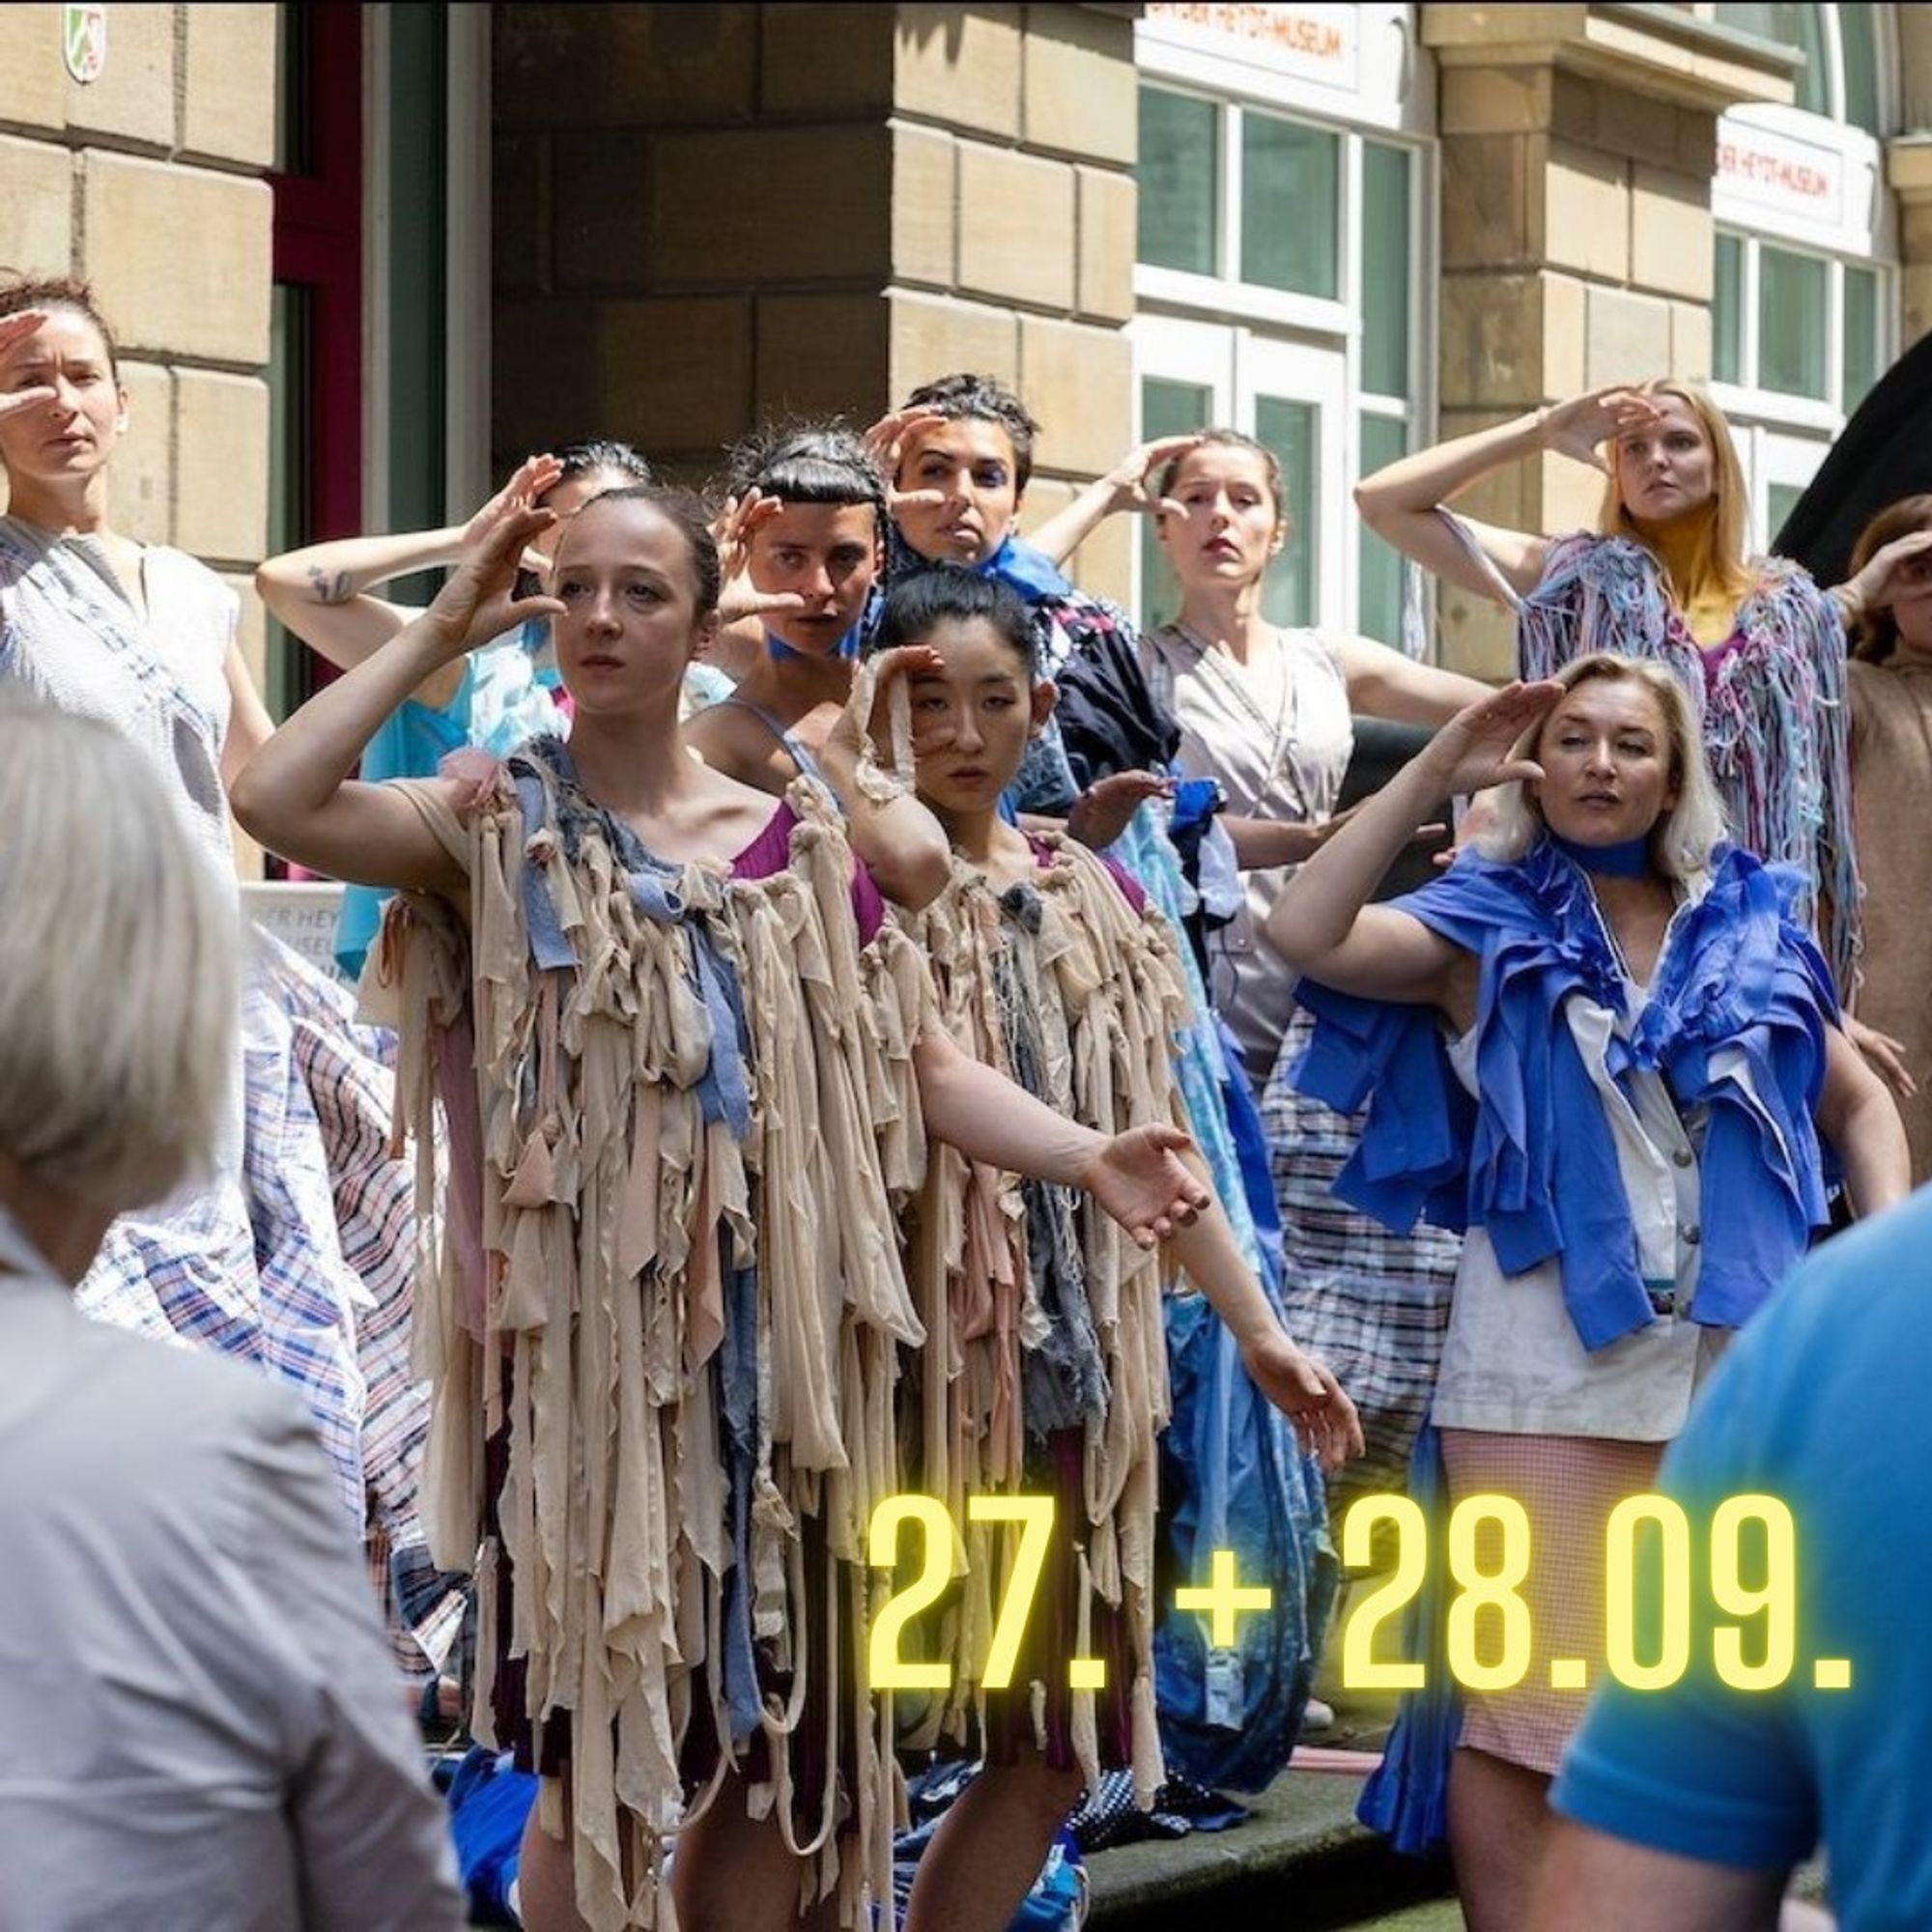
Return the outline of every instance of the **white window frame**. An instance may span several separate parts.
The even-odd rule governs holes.
[[[1435,399],[1435,307],[1421,298],[1435,285],[1437,159],[1433,140],[1434,76],[1414,32],[1413,8],[1383,6],[1353,9],[1296,8],[1311,14],[1353,14],[1354,75],[1373,82],[1354,95],[1228,57],[1207,37],[1192,42],[1176,23],[1155,18],[1137,29],[1138,82],[1212,102],[1217,111],[1218,200],[1217,276],[1136,264],[1136,315],[1127,331],[1135,353],[1136,435],[1141,381],[1151,379],[1207,385],[1213,397],[1213,419],[1252,431],[1254,399],[1260,393],[1316,405],[1321,478],[1314,554],[1314,621],[1325,629],[1354,631],[1360,614],[1359,556],[1350,492],[1360,474],[1359,418],[1365,413],[1401,421],[1410,449],[1424,445],[1434,426]],[[1261,287],[1238,279],[1241,205],[1241,116],[1250,110],[1318,128],[1340,141],[1337,298],[1331,299]],[[1409,156],[1407,395],[1398,398],[1361,385],[1363,262],[1361,228],[1364,139],[1402,149]],[[1137,602],[1147,602],[1137,548],[1134,568]],[[1256,372],[1271,366],[1278,376],[1263,383]],[[1401,43],[1393,54],[1384,37],[1392,33]],[[1292,370],[1301,386],[1283,386]]]
[[[1733,424],[1749,489],[1751,545],[1761,549],[1775,534],[1768,504],[1774,484],[1804,487],[1851,413],[1842,389],[1845,270],[1853,267],[1877,274],[1878,367],[1883,371],[1900,352],[1898,222],[1895,200],[1886,186],[1884,142],[1844,119],[1845,94],[1840,17],[1845,8],[1822,3],[1828,116],[1785,106],[1752,105],[1729,110],[1719,122],[1719,141],[1759,138],[1770,145],[1801,143],[1837,175],[1836,204],[1822,213],[1755,201],[1719,176],[1713,182],[1714,227],[1741,242],[1740,382],[1713,382],[1713,395]],[[1825,346],[1827,395],[1822,401],[1765,388],[1758,381],[1760,252],[1765,245],[1826,262]],[[1890,127],[1896,115],[1898,84],[1894,9],[1881,5],[1874,19],[1881,117]],[[1714,4],[1695,10],[1714,18]]]

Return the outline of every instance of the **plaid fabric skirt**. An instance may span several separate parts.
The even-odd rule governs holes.
[[[1529,1572],[1519,1592],[1532,1615],[1532,1642],[1529,1671],[1516,1688],[1492,1693],[1465,1690],[1460,1745],[1551,1776],[1605,1666],[1605,1533],[1610,1513],[1625,1497],[1652,1490],[1665,1444],[1563,1436],[1514,1435],[1445,1428],[1438,1432],[1451,1504],[1477,1493],[1501,1493],[1523,1505],[1531,1531]],[[1551,1689],[1551,1659],[1582,1660],[1588,1672],[1584,1690]],[[1487,1524],[1477,1538],[1477,1563],[1486,1571],[1499,1565],[1500,1529]],[[1477,1642],[1493,1645],[1495,1636],[1487,1631]]]
[[[1460,1236],[1427,1225],[1400,1236],[1334,1198],[1333,1181],[1357,1146],[1358,1122],[1295,1091],[1288,1075],[1307,1048],[1314,1022],[1298,1009],[1291,1021],[1261,1104],[1283,1235],[1283,1293],[1288,1329],[1298,1345],[1326,1361],[1361,1412],[1368,1453],[1329,1479],[1330,1505],[1338,1516],[1356,1495],[1405,1489],[1410,1451],[1433,1396],[1461,1248]]]
[[[412,1164],[388,1152],[393,1037],[355,1022],[355,996],[257,927],[244,987],[240,1069],[245,1101],[240,1169],[113,1223],[75,1300],[91,1318],[164,1341],[213,1350],[254,1363],[291,1387],[307,1406],[337,1477],[343,1505],[363,1543],[379,1597],[387,1601],[398,1665],[419,1676],[443,1660],[465,1613],[461,1579],[445,1577],[429,1562],[415,1496],[429,1413],[426,1391],[410,1370],[410,1321],[415,1264]]]

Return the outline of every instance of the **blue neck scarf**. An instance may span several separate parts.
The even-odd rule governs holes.
[[[975,574],[1000,580],[1020,594],[1030,605],[1048,597],[1067,596],[1073,587],[1044,553],[1009,534],[990,555],[973,567]]]
[[[1648,835],[1606,845],[1590,845],[1568,839],[1549,830],[1547,836],[1553,846],[1584,872],[1626,878],[1643,877],[1650,868]]]
[[[833,655],[841,659],[853,659],[859,655],[865,622],[862,616],[838,640]],[[768,628],[766,632],[766,646],[768,654],[775,660],[796,660],[810,655],[793,649]]]

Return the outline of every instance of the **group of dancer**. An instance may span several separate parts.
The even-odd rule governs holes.
[[[343,672],[274,730],[246,682],[216,580],[106,529],[103,478],[125,408],[104,322],[79,284],[0,289],[1,674],[113,724],[144,745],[213,856],[234,815],[273,853],[355,885],[338,949],[397,1037],[396,1125],[415,1137],[414,1358],[429,1384],[421,1514],[437,1563],[476,1577],[477,1725],[545,1776],[523,1854],[522,1913],[530,1926],[855,1924],[889,1892],[898,1763],[935,1750],[985,1763],[921,1860],[908,1926],[1004,1926],[1084,1783],[1125,1765],[1143,1804],[1208,1731],[1292,1747],[1333,1585],[1329,1503],[1417,1478],[1521,1499],[1536,1536],[1538,1654],[1599,1655],[1603,1520],[1680,1429],[1699,1380],[1829,1218],[1836,1180],[1861,1215],[1900,1199],[1932,1142],[1913,1076],[1928,1043],[1910,918],[1878,910],[1922,862],[1896,810],[1932,784],[1932,504],[1887,512],[1832,595],[1788,563],[1745,558],[1743,484],[1724,422],[1701,392],[1667,382],[1597,392],[1394,464],[1357,491],[1369,524],[1432,570],[1517,612],[1522,679],[1499,693],[1368,639],[1275,627],[1261,597],[1293,511],[1267,448],[1231,429],[1147,445],[1027,541],[1016,532],[1038,428],[1010,389],[968,373],[930,382],[869,430],[782,425],[732,451],[710,502],[659,485],[634,448],[607,438],[533,456],[463,529],[326,544],[263,566],[262,595]],[[1245,1393],[1246,1456],[1269,1474],[1272,1583],[1294,1656],[1272,1704],[1208,1696],[1155,1603],[1164,1451],[1182,1362]],[[1471,1924],[1521,1923],[1547,1787],[1581,1699],[1528,1690],[1486,1696],[1391,1756],[1378,1806],[1406,1843],[1450,1836]],[[922,1698],[868,1684],[869,1638],[896,1578],[869,1558],[875,1506],[909,1490],[947,1505],[946,1592],[898,1639],[945,1679]],[[1602,529],[1554,539],[1477,526],[1443,506],[1489,468],[1547,449],[1605,469]],[[1149,635],[1061,573],[1098,517],[1146,512],[1180,591],[1177,620]],[[985,1683],[999,1600],[1025,1544],[976,1499],[1050,1496],[1053,1538],[1009,1688]],[[1356,714],[1438,727],[1428,749],[1365,806],[1337,811]],[[1476,795],[1454,864],[1397,904],[1371,904],[1393,859]],[[1167,1475],[1203,1558],[1240,1509],[1208,1455]],[[384,603],[374,584],[438,561],[455,569],[425,611]]]

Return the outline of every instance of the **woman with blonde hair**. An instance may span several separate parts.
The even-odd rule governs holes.
[[[1422,1215],[1465,1232],[1430,1421],[1411,1488],[1421,1496],[1508,1496],[1527,1514],[1533,1565],[1521,1587],[1534,1632],[1519,1676],[1392,1740],[1387,1772],[1365,1795],[1364,1817],[1416,1850],[1447,1828],[1468,1923],[1479,1932],[1521,1924],[1551,1776],[1585,1699],[1553,1682],[1552,1658],[1604,1667],[1605,1531],[1614,1506],[1652,1486],[1660,1461],[1729,1335],[1762,1306],[1828,1216],[1821,1139],[1836,1151],[1856,1212],[1872,1214],[1909,1191],[1905,1139],[1888,1092],[1840,1032],[1830,975],[1798,912],[1803,879],[1726,843],[1685,688],[1660,665],[1593,653],[1539,683],[1513,685],[1463,711],[1301,867],[1275,903],[1269,937],[1297,969],[1316,1033],[1294,1079],[1332,1106],[1368,1108],[1360,1152],[1337,1183],[1345,1200],[1402,1231]],[[1503,787],[1494,826],[1439,879],[1385,906],[1367,902],[1398,852],[1450,796]],[[1456,1747],[1444,1776],[1422,1736]]]
[[[1372,529],[1449,583],[1506,607],[1517,616],[1520,674],[1540,679],[1585,653],[1607,651],[1663,661],[1685,685],[1699,715],[1704,750],[1734,838],[1766,862],[1797,865],[1804,878],[1800,916],[1814,923],[1840,992],[1849,993],[1860,936],[1860,890],[1852,825],[1842,643],[1833,604],[1802,568],[1782,558],[1746,556],[1746,485],[1725,419],[1699,386],[1661,379],[1597,389],[1402,459],[1359,483],[1355,502]],[[1501,467],[1548,452],[1593,465],[1607,477],[1598,529],[1551,537],[1480,523],[1445,507],[1456,496]],[[1882,1063],[1877,1040],[1860,1040]]]
[[[291,1392],[246,1367],[90,1321],[72,1298],[117,1215],[154,1202],[210,1171],[228,1101],[240,996],[235,905],[176,813],[149,755],[116,729],[0,689],[0,822],[8,827],[0,881],[0,1351],[8,1367],[0,1406],[0,1558],[10,1581],[0,1600],[0,1734],[14,1742],[14,1765],[0,1780],[0,1850],[8,1922],[56,1928],[143,1923],[228,1928],[304,1924],[452,1932],[462,1918],[440,1815],[321,1443]]]

